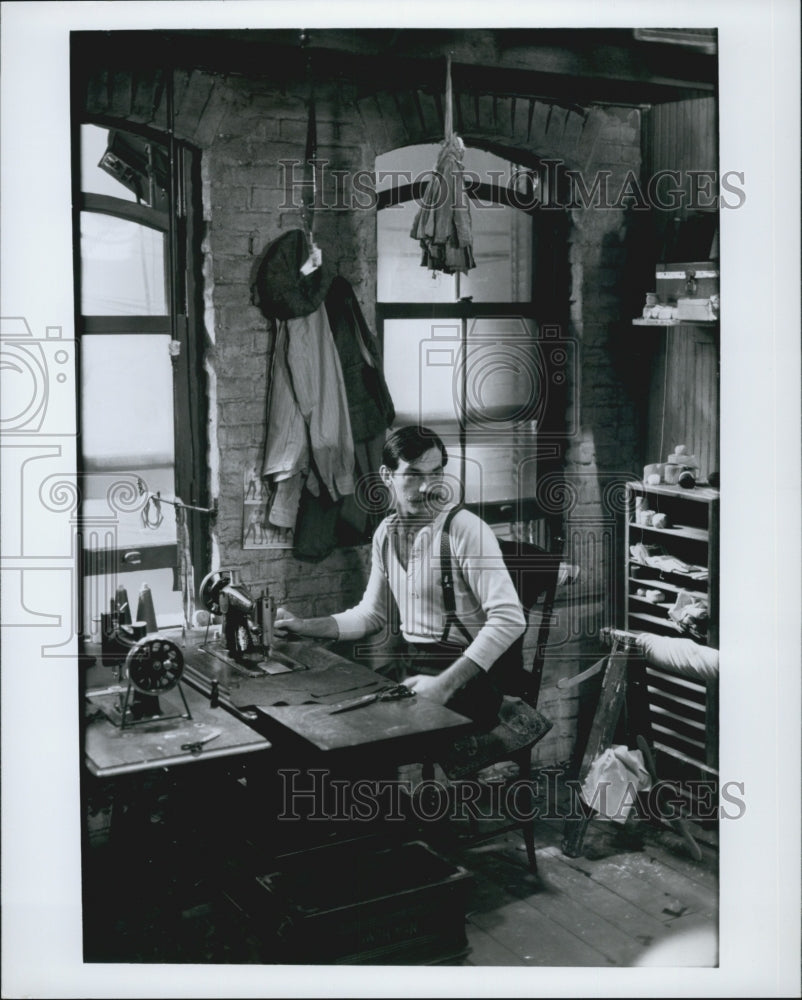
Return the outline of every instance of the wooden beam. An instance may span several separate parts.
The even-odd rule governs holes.
[[[630,30],[587,29],[523,31],[517,30],[309,30],[308,44],[302,48],[299,31],[77,32],[73,39],[74,63],[81,66],[130,67],[173,65],[273,81],[282,85],[304,80],[310,71],[316,78],[349,81],[363,88],[444,87],[445,56],[451,55],[454,86],[487,94],[525,96],[578,103],[647,104],[716,92],[717,58],[690,48],[677,59],[677,46],[637,41]]]

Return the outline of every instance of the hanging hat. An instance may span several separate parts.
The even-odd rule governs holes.
[[[304,232],[300,229],[291,229],[269,244],[258,267],[254,283],[254,300],[266,317],[273,319],[288,319],[301,317],[313,313],[323,304],[328,287],[323,267],[319,267],[307,275],[301,274],[301,268],[310,256],[310,249]]]

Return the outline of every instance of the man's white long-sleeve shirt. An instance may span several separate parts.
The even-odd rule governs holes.
[[[442,526],[448,511],[444,510],[418,531],[411,546],[406,571],[399,560],[393,537],[398,521],[392,514],[377,527],[373,537],[371,570],[367,586],[361,601],[351,609],[333,615],[341,639],[352,640],[380,631],[390,619],[391,601],[395,600],[400,614],[402,634],[407,641],[418,644],[441,640],[447,620],[443,599],[440,545]],[[449,530],[451,546],[456,615],[472,636],[470,645],[457,628],[452,628],[448,640],[465,644],[464,654],[484,670],[488,669],[525,630],[526,622],[514,585],[506,569],[497,539],[489,526],[472,512],[461,508],[453,518]]]

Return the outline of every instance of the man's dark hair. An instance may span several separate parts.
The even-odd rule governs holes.
[[[438,448],[442,456],[442,466],[446,465],[448,458],[447,450],[441,438],[431,429],[417,425],[407,425],[392,432],[384,444],[381,462],[394,472],[401,461],[412,462],[416,460],[432,448]]]

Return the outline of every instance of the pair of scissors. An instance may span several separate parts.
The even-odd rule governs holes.
[[[388,688],[358,697],[342,703],[331,710],[329,714],[337,714],[359,708],[378,701],[391,701],[409,698],[414,696],[415,692],[404,684],[398,684]]]
[[[205,744],[215,739],[221,735],[221,730],[214,730],[208,734],[200,737],[195,741],[182,744],[180,749],[195,755],[199,754],[204,748]]]

